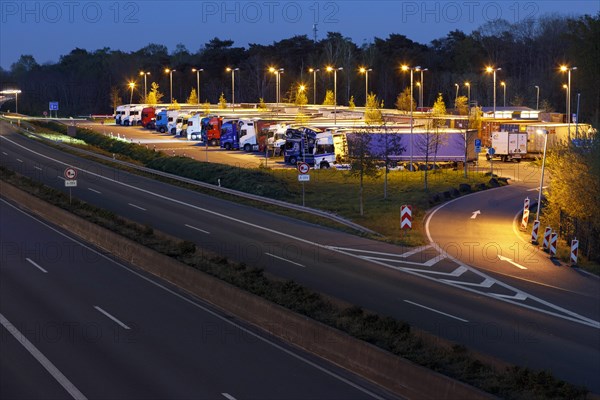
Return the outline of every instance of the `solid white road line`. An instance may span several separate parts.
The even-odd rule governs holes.
[[[295,262],[284,258],[267,252],[265,252],[265,254],[274,258],[282,260],[295,265],[305,268],[305,266],[301,264]]]
[[[455,316],[438,310],[419,304],[408,300],[404,300],[404,302],[426,309],[431,311],[451,318],[456,319],[463,322],[467,323],[470,321]]]
[[[82,400],[87,399],[42,353],[13,325],[0,313],[0,322],[5,329],[37,360],[52,376],[72,397],[73,399]]]
[[[26,258],[26,262],[27,261],[44,273],[48,273],[49,272],[35,262],[29,258]]]
[[[129,203],[127,204],[135,208],[139,209],[143,211],[146,211],[146,209],[144,208],[131,203]]]
[[[42,171],[42,168],[37,166],[34,166],[35,169]]]
[[[3,151],[2,152],[3,155],[7,155],[9,154]]]
[[[23,160],[17,158],[16,160],[19,162],[23,163]]]
[[[106,316],[110,319],[112,320],[123,328],[129,330],[130,328],[125,324],[98,306],[94,306],[95,309]]]
[[[227,393],[221,393],[223,397],[224,396],[226,399],[231,400],[237,400],[234,397]]]
[[[186,227],[199,231],[206,234],[210,234],[210,232],[204,230],[187,224],[185,224]]]
[[[101,194],[101,192],[97,190],[90,188],[87,189],[95,193],[100,194]]]

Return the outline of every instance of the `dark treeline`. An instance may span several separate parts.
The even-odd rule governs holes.
[[[455,30],[427,45],[417,43],[400,34],[390,34],[387,39],[375,38],[373,42],[359,46],[339,33],[328,33],[327,37],[317,42],[305,36],[295,36],[269,45],[251,44],[247,48],[236,47],[231,40],[212,39],[194,53],[179,44],[171,54],[164,45],[150,44],[137,51],[128,53],[106,47],[92,52],[78,48],[60,57],[59,63],[39,65],[31,55],[22,55],[9,71],[0,70],[2,88],[17,87],[22,90],[19,100],[19,112],[39,115],[48,108],[48,101],[59,101],[62,115],[112,113],[111,89],[118,88],[121,103],[129,103],[130,92],[127,83],[136,80],[134,102],[140,101],[145,83],[139,72],[148,70],[147,85],[149,90],[151,82],[158,82],[165,101],[169,100],[169,75],[164,72],[165,67],[173,68],[173,96],[183,103],[196,85],[196,75],[191,68],[201,68],[200,100],[216,103],[221,93],[231,101],[231,74],[225,71],[226,67],[240,68],[236,75],[236,102],[257,102],[261,97],[267,102],[275,102],[275,75],[267,71],[270,66],[284,69],[281,79],[282,100],[286,100],[300,82],[307,86],[309,103],[313,102],[313,75],[308,68],[321,69],[316,75],[317,103],[322,103],[326,90],[333,90],[333,73],[325,72],[325,66],[330,65],[343,68],[337,75],[338,104],[348,104],[350,97],[360,106],[364,105],[365,77],[358,72],[359,65],[374,69],[369,74],[369,89],[384,101],[385,107],[393,107],[399,93],[410,84],[410,73],[400,71],[400,64],[425,67],[423,99],[424,106],[431,106],[440,92],[451,108],[456,94],[456,83],[460,86],[459,94],[467,96],[466,81],[471,82],[471,99],[484,107],[492,104],[493,83],[492,76],[483,72],[487,64],[503,69],[497,73],[497,105],[502,107],[504,99],[501,81],[506,82],[506,104],[536,107],[538,85],[540,109],[565,112],[566,93],[562,86],[567,80],[566,74],[558,71],[558,66],[564,64],[577,67],[572,73],[572,112],[576,111],[578,93],[580,97],[581,120],[598,125],[600,102],[599,64],[600,56],[600,15],[574,18],[551,15],[512,24],[502,20],[488,22],[470,34]],[[415,73],[415,98],[418,99],[420,73]],[[3,108],[14,108],[14,103],[6,103]]]

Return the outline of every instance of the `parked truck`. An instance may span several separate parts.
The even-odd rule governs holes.
[[[266,129],[269,122],[261,120],[242,119],[224,122],[221,129],[220,143],[220,147],[229,150],[235,150],[242,149],[247,152],[256,151],[264,151],[266,147]]]
[[[149,129],[154,129],[155,122],[157,109],[154,107],[147,106],[149,107],[144,107],[141,112],[141,124],[144,128]]]
[[[188,120],[188,125],[186,133],[188,140],[203,140],[206,144],[206,141],[213,146],[219,144],[220,132],[223,120],[221,117],[213,116],[204,116],[200,113],[197,113]]]
[[[525,132],[510,132],[503,131],[499,132],[492,132],[491,145],[494,150],[494,157],[498,157],[505,162],[514,160],[519,161],[522,159],[527,157],[528,149],[528,134]],[[489,161],[492,157],[489,152],[486,153],[486,157]]]
[[[141,123],[142,111],[147,105],[137,104],[135,105],[130,105],[129,112],[127,117],[122,117],[122,125],[127,126],[133,126],[140,125]]]

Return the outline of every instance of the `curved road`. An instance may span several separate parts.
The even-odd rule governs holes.
[[[524,283],[501,276],[482,277],[482,272],[446,255],[440,255],[433,247],[406,249],[361,238],[165,184],[120,171],[66,154],[15,134],[7,124],[2,124],[0,164],[8,167],[64,191],[63,170],[67,165],[79,168],[78,186],[73,193],[84,200],[181,238],[196,241],[200,246],[300,283],[332,296],[406,321],[417,327],[516,364],[550,370],[560,377],[600,392],[600,384],[596,378],[600,373],[598,294],[593,295],[583,304],[565,301],[542,285],[519,286]],[[516,301],[524,296],[527,301]]]

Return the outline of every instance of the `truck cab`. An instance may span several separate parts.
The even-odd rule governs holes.
[[[192,117],[191,116],[190,114],[180,114],[177,118],[176,125],[174,129],[174,135],[177,136],[181,136],[185,135],[185,130],[187,129],[188,119]]]
[[[241,119],[224,122],[221,129],[220,146],[228,150],[234,149],[237,150],[242,149],[247,152],[259,150],[259,146],[257,134],[257,123],[258,121],[246,119]]]
[[[124,118],[122,118],[122,122],[124,126],[133,126],[141,124],[141,115],[142,111],[145,106],[143,105],[132,105],[129,110],[128,116]]]
[[[218,145],[220,142],[221,130],[223,123],[223,118],[215,116],[210,116],[202,119],[201,122],[201,135],[204,142],[214,146]]]
[[[286,131],[286,141],[284,147],[284,162],[290,164],[295,165],[299,161],[303,161],[314,165],[314,154],[317,135],[322,132],[310,128],[302,127],[299,128],[288,128]]]
[[[153,129],[153,125],[156,117],[156,109],[153,107],[144,107],[141,112],[141,124],[144,128],[149,129]]]

